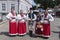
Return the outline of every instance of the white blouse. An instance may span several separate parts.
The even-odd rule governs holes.
[[[13,17],[12,13],[10,13],[5,17],[10,20],[11,20],[11,22],[17,21],[16,20],[16,15],[14,16]],[[14,19],[13,20],[13,18],[14,18]]]
[[[47,19],[51,22],[55,20],[54,19],[51,14],[48,14],[46,18],[43,17],[42,19]],[[41,20],[41,23],[46,22],[47,24],[47,21],[45,20]],[[45,16],[45,15],[44,14],[44,16]]]
[[[25,22],[27,18],[25,14],[22,18],[20,14],[18,14],[16,18],[19,22]]]

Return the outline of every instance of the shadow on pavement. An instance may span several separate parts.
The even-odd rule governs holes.
[[[29,35],[29,37],[35,38],[40,37],[38,38],[49,39],[49,37],[46,37],[38,36],[34,34],[32,35],[34,36],[30,36],[28,32],[27,35]]]
[[[59,40],[60,38],[60,26],[58,26],[59,30]]]
[[[21,35],[12,36],[8,34],[10,33],[6,32],[1,32],[0,34],[1,36],[4,35],[8,37],[17,37],[15,36],[23,37],[30,34],[27,33],[26,35],[19,36]],[[37,37],[45,39],[49,39],[41,36],[36,36],[34,33],[32,37],[33,38],[37,38]],[[56,33],[55,31],[54,33]],[[30,37],[30,36],[29,35],[29,37]]]
[[[59,38],[60,40],[60,26],[58,26],[59,30],[59,31],[53,31],[51,32],[59,34]]]
[[[59,33],[60,31],[51,31],[54,33]]]
[[[59,40],[60,38],[60,31],[53,31],[51,32],[59,34]]]
[[[11,34],[10,36],[8,32],[1,32],[0,35],[4,35],[10,37],[15,37],[15,35],[11,36]]]

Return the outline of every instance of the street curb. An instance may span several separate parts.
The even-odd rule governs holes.
[[[4,21],[0,23],[0,25],[8,21],[6,20],[2,20]]]

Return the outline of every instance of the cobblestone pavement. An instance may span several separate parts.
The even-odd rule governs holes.
[[[9,27],[7,26],[9,25],[8,22],[8,21],[0,25],[0,40],[59,40],[60,36],[60,18],[55,18],[55,21],[53,22],[51,22],[51,37],[49,39],[45,39],[40,37],[29,37],[29,35],[21,36],[10,37],[8,34]]]

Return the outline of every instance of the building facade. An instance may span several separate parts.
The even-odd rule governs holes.
[[[0,0],[0,13],[9,13],[11,10],[11,8],[14,8],[15,12],[18,13],[18,0]],[[32,7],[32,1],[30,0],[29,1],[25,0],[19,0],[19,10],[23,10],[24,13],[27,13],[30,7]]]

